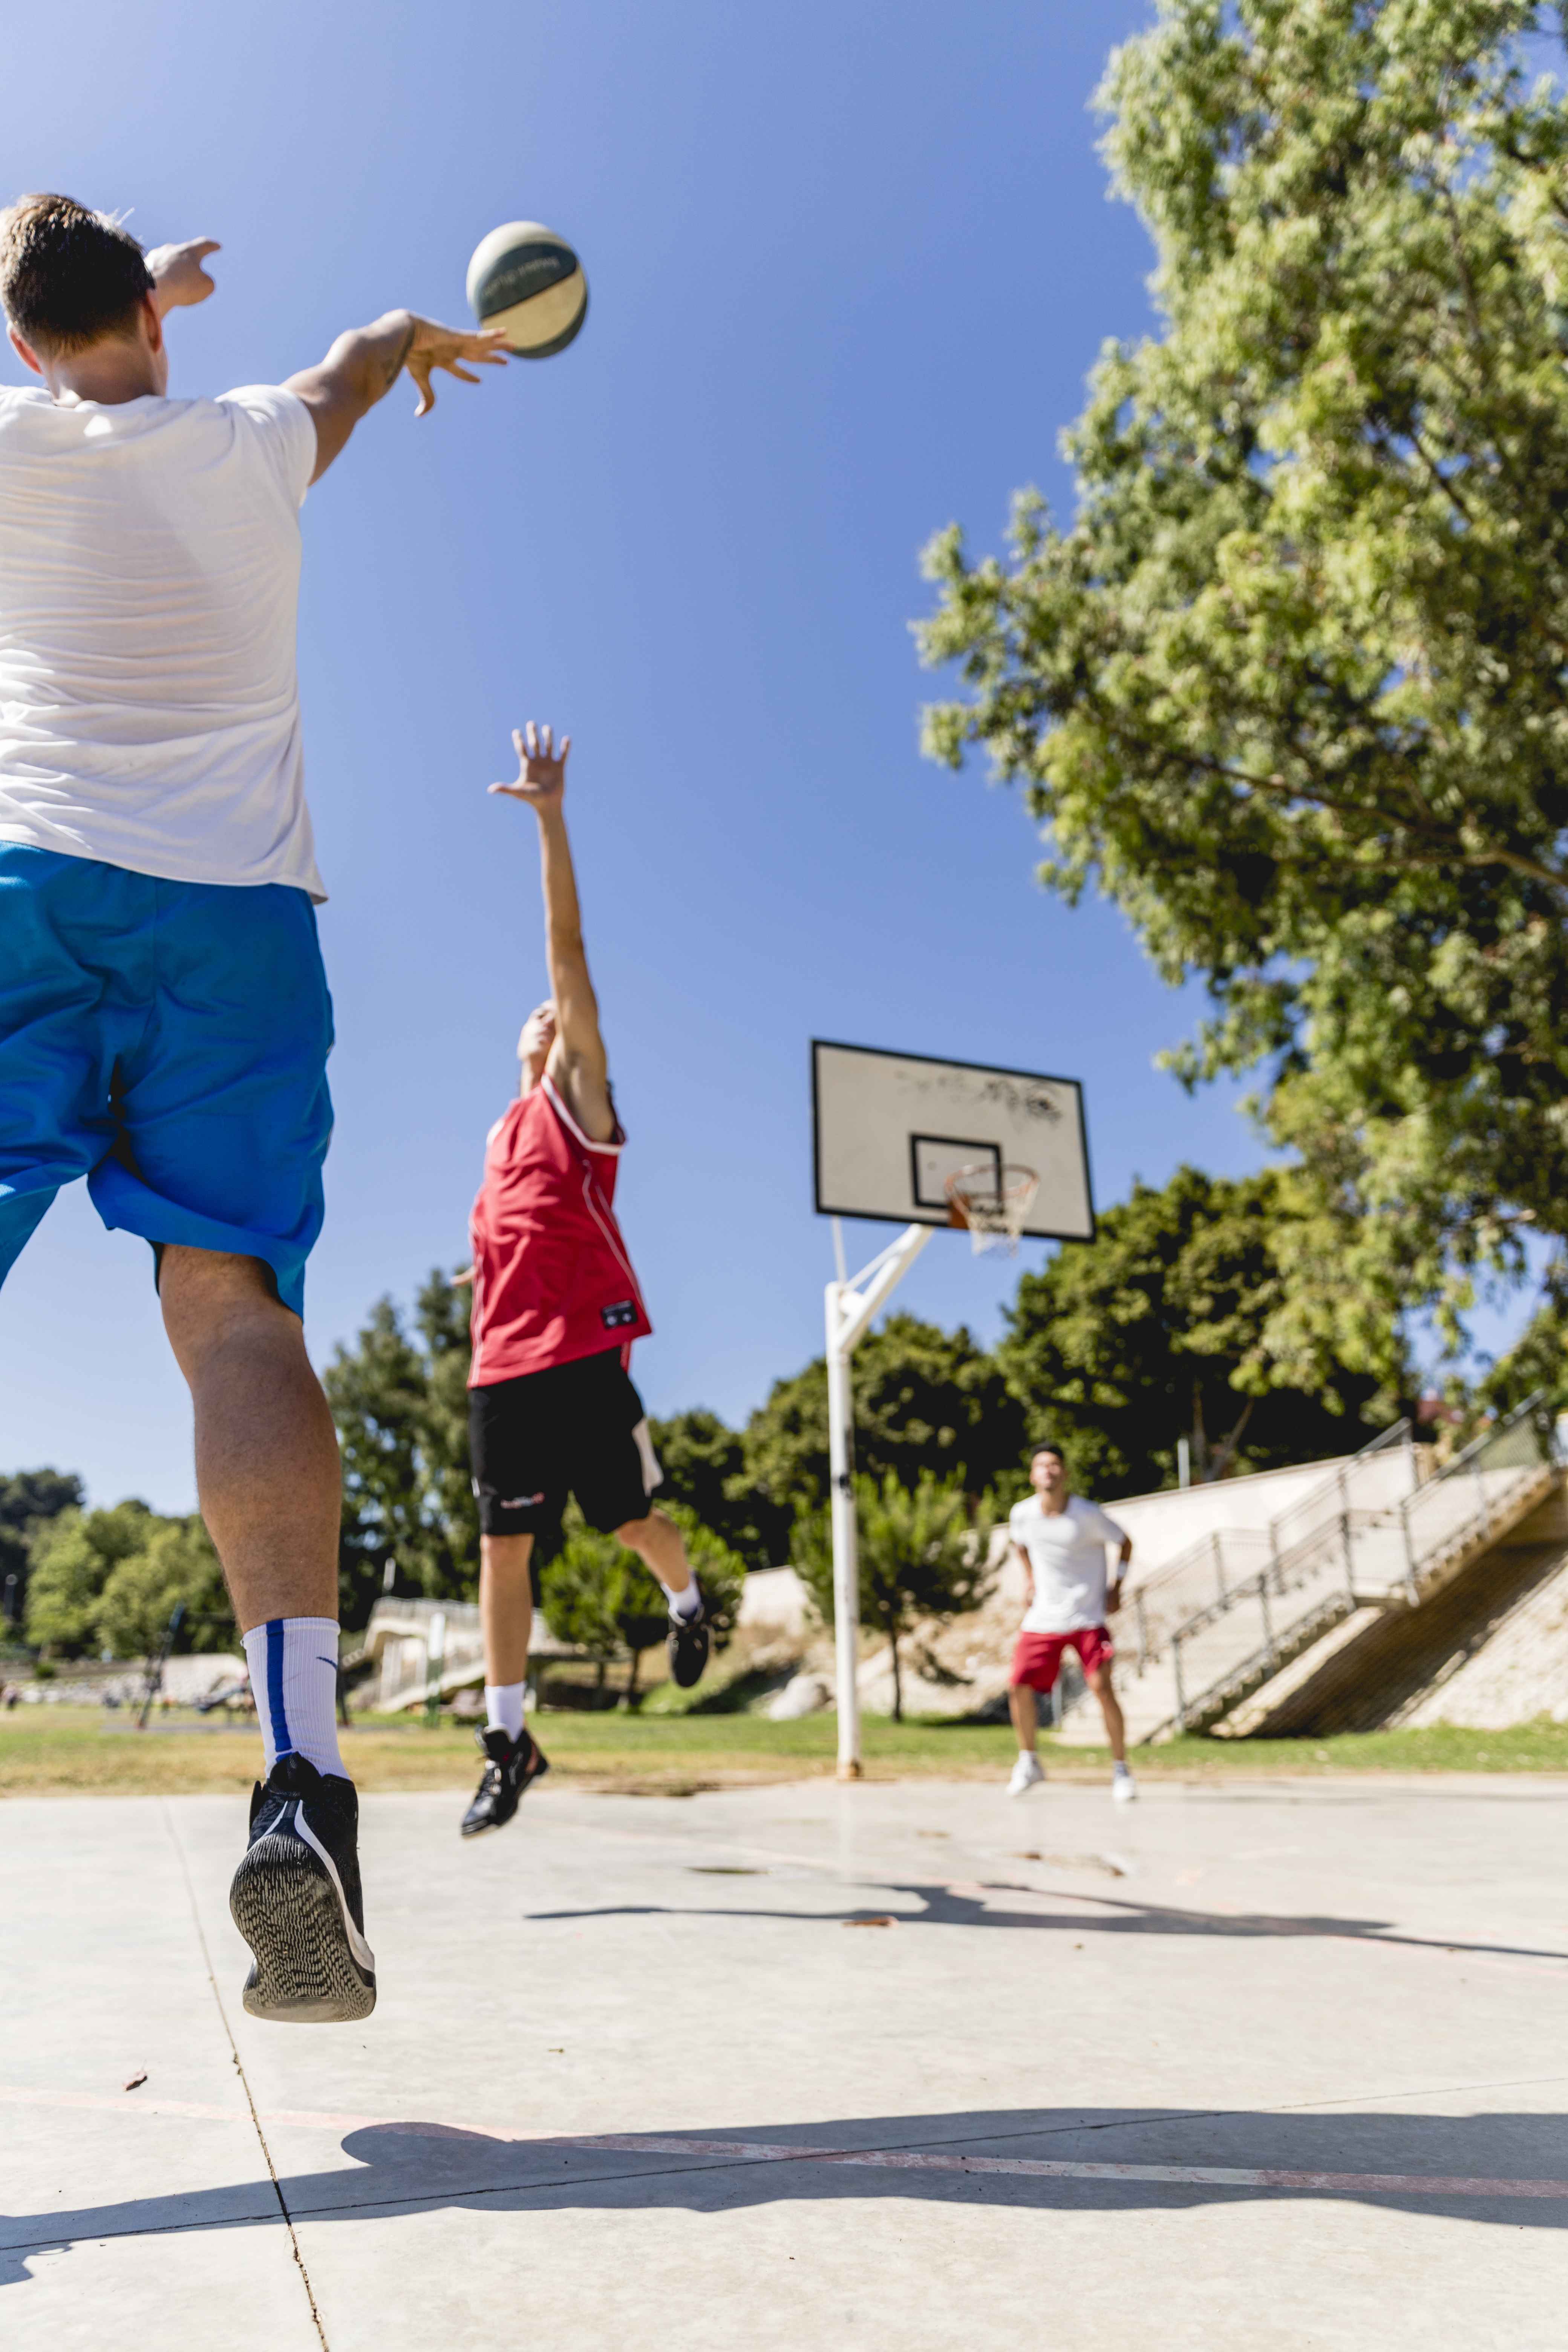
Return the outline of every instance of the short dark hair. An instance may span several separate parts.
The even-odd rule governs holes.
[[[141,247],[123,226],[61,194],[24,195],[0,214],[0,299],[13,330],[29,345],[51,355],[70,356],[108,337],[131,337],[140,305],[153,286]]]
[[[1066,1457],[1062,1447],[1054,1441],[1044,1440],[1031,1447],[1029,1457],[1030,1464],[1042,1454],[1049,1454],[1055,1456],[1065,1465]]]

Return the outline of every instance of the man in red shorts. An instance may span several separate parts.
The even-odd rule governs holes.
[[[484,1179],[471,1215],[473,1348],[469,1388],[471,1462],[481,1527],[480,1612],[486,1659],[487,1729],[478,1737],[487,1762],[461,1832],[468,1837],[506,1824],[529,1784],[548,1767],[522,1721],[538,1538],[554,1534],[570,1492],[591,1527],[612,1532],[642,1559],[663,1588],[670,1609],[669,1663],[678,1685],[695,1685],[707,1663],[710,1631],[678,1528],[651,1504],[650,1490],[661,1481],[640,1399],[627,1370],[632,1342],[652,1329],[612,1205],[623,1136],[613,1104],[595,992],[589,976],[563,801],[569,737],[555,750],[551,728],[530,725],[512,738],[521,761],[518,780],[489,789],[530,805],[538,820],[551,997],[530,1015],[520,1038],[521,1092],[488,1136]]]
[[[1121,1803],[1132,1801],[1137,1788],[1126,1764],[1124,1722],[1110,1678],[1113,1649],[1106,1621],[1120,1607],[1122,1576],[1132,1551],[1130,1537],[1097,1506],[1070,1493],[1061,1449],[1047,1442],[1036,1448],[1030,1462],[1031,1496],[1012,1508],[1009,1524],[1014,1549],[1024,1564],[1027,1580],[1027,1603],[1011,1667],[1009,1701],[1020,1748],[1008,1792],[1019,1797],[1046,1778],[1037,1755],[1037,1695],[1054,1689],[1065,1647],[1074,1648],[1100,1707],[1113,1759],[1112,1797]],[[1115,1580],[1108,1586],[1106,1551],[1111,1544],[1120,1548]]]

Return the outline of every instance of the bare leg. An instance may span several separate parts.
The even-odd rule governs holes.
[[[1037,1711],[1035,1690],[1027,1685],[1016,1685],[1009,1688],[1009,1704],[1012,1719],[1021,1752],[1035,1754],[1037,1744]]]
[[[198,1494],[202,1514],[222,1562],[241,1633],[278,1616],[338,1617],[338,1546],[342,1503],[342,1465],[331,1415],[305,1349],[301,1323],[275,1297],[268,1269],[254,1258],[170,1245],[163,1252],[160,1291],[165,1330],[193,1397]]]
[[[655,1507],[643,1520],[625,1524],[616,1530],[616,1539],[641,1558],[655,1578],[673,1593],[683,1591],[690,1581],[690,1571],[679,1530],[668,1517]]]
[[[1087,1677],[1100,1705],[1113,1759],[1118,1762],[1125,1762],[1126,1748],[1123,1714],[1112,1685],[1111,1668],[1103,1664]]]
[[[486,1681],[493,1686],[513,1685],[526,1680],[532,1614],[530,1567],[533,1538],[530,1534],[480,1537],[479,1608],[486,1664]]]

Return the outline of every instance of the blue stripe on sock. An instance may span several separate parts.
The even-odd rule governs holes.
[[[284,1642],[284,1621],[273,1620],[267,1622],[267,1691],[275,1757],[295,1752],[289,1729],[283,1696]]]

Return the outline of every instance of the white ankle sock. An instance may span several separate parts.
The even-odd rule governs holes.
[[[269,1620],[247,1631],[242,1638],[264,1739],[266,1774],[269,1774],[279,1756],[296,1751],[321,1772],[345,1777],[338,1744],[336,1706],[339,1629],[338,1622],[314,1616]]]
[[[700,1606],[700,1594],[694,1575],[686,1587],[678,1592],[661,1584],[661,1590],[665,1591],[670,1615],[675,1619],[689,1620],[697,1614]]]
[[[484,1685],[487,1717],[487,1728],[501,1728],[514,1743],[521,1738],[523,1727],[526,1683],[521,1681],[505,1685]]]

